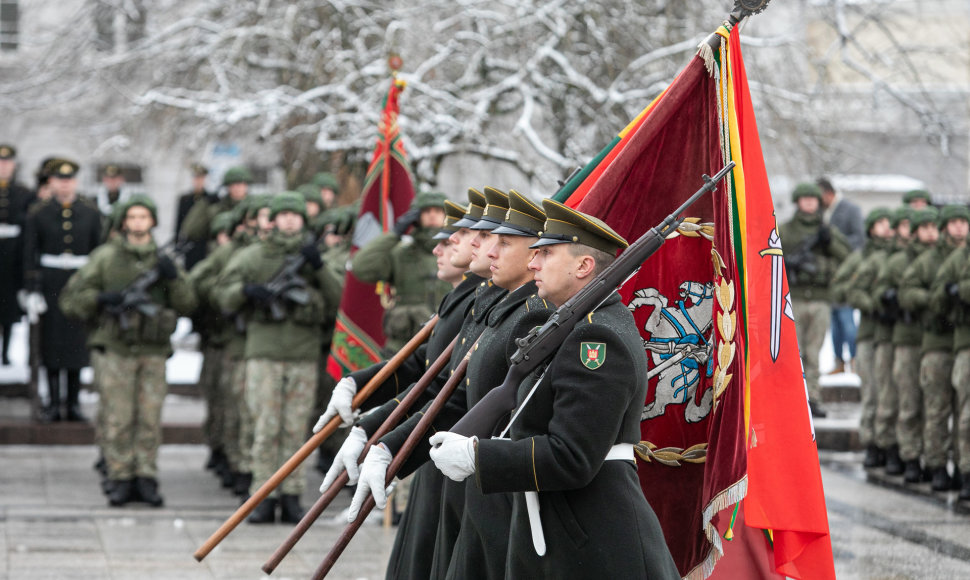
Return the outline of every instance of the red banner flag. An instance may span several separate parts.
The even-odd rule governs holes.
[[[389,230],[398,215],[408,208],[414,196],[412,177],[398,126],[399,97],[405,86],[403,81],[395,78],[384,102],[375,150],[365,178],[362,202],[352,241],[351,255],[375,237]],[[336,380],[348,373],[381,361],[380,349],[384,342],[382,326],[383,308],[381,304],[379,285],[361,282],[351,272],[347,272],[332,343],[328,371]]]

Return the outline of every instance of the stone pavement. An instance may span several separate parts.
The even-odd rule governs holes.
[[[214,476],[202,469],[208,453],[202,445],[164,445],[159,455],[160,489],[166,500],[165,508],[154,509],[140,504],[111,509],[100,491],[98,474],[91,467],[97,456],[94,446],[0,446],[0,580],[135,579],[181,580],[267,578],[260,568],[292,529],[290,524],[259,526],[242,523],[200,564],[192,555],[238,506],[237,498],[221,488]],[[270,578],[309,578],[345,527],[338,515],[349,503],[349,494],[342,492]],[[328,577],[339,579],[382,579],[396,529],[369,522],[363,526]],[[306,508],[317,498],[322,475],[308,469],[308,486],[302,502]]]

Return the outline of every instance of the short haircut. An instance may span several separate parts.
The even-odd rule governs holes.
[[[835,192],[834,188],[831,182],[827,177],[821,177],[816,180],[816,185],[824,192],[828,191],[829,192]]]
[[[594,260],[595,265],[593,271],[593,277],[598,275],[616,260],[616,256],[607,252],[586,245],[575,243],[568,244],[569,250],[572,256],[577,257],[586,255],[591,256]]]

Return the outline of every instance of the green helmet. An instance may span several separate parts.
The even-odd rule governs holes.
[[[351,206],[343,206],[325,211],[319,215],[314,225],[318,233],[330,233],[340,235],[346,235],[350,233],[356,221],[357,213],[355,209]]]
[[[233,230],[236,224],[234,213],[233,211],[224,211],[226,212],[221,212],[214,217],[210,224],[210,236],[215,237],[220,233],[224,232],[229,233]]]
[[[939,216],[939,211],[936,207],[930,206],[912,212],[911,227],[914,230],[923,224],[930,223],[938,224]]]
[[[304,197],[300,193],[292,191],[287,191],[273,196],[269,203],[270,213],[270,219],[273,220],[280,212],[287,211],[291,211],[300,214],[306,220],[306,209]]]
[[[301,194],[306,202],[311,202],[316,203],[322,206],[323,201],[320,192],[321,188],[312,183],[308,183],[299,186],[296,191]]]
[[[948,205],[943,207],[940,213],[940,227],[944,227],[951,219],[964,219],[970,222],[970,210],[968,207],[961,205]]]
[[[913,210],[907,206],[902,206],[894,209],[891,225],[894,229],[898,227],[903,220],[912,222],[913,214]]]
[[[816,184],[807,182],[797,184],[791,195],[792,201],[796,203],[799,198],[811,196],[815,197],[821,201],[822,198],[821,191]]]
[[[132,195],[123,205],[117,220],[115,222],[120,229],[129,209],[135,206],[141,206],[147,208],[150,212],[151,216],[156,224],[158,223],[157,212],[157,207],[154,201],[148,196],[144,194],[138,193]]]
[[[422,210],[433,207],[444,208],[444,202],[446,198],[444,194],[436,192],[421,192],[414,197],[411,206],[412,209],[416,208]]]
[[[243,166],[236,167],[232,167],[225,172],[223,178],[223,185],[230,185],[234,183],[240,183],[240,182],[249,184],[253,182],[253,177],[249,169]]]
[[[339,185],[337,179],[332,173],[324,172],[320,172],[313,176],[312,184],[318,188],[317,195],[319,195],[319,190],[326,188],[331,189],[335,194],[339,194]]]
[[[911,190],[904,194],[903,199],[903,203],[908,204],[915,200],[920,199],[926,200],[927,204],[931,203],[931,197],[928,191],[921,189],[915,189]]]
[[[260,209],[269,207],[272,196],[265,194],[249,196],[244,200],[245,204],[245,215],[247,219],[255,219]]]
[[[893,219],[893,211],[884,207],[877,207],[868,213],[865,219],[865,226],[867,233],[870,231],[874,224],[882,219],[888,219],[891,223]]]

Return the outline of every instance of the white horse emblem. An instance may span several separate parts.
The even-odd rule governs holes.
[[[645,405],[641,417],[642,421],[663,415],[669,404],[685,404],[685,420],[690,423],[699,422],[707,416],[711,409],[713,393],[710,385],[703,393],[700,403],[696,403],[696,392],[702,377],[711,377],[713,373],[711,336],[713,309],[713,283],[686,281],[680,285],[679,298],[673,306],[668,306],[668,299],[654,288],[637,289],[628,307],[632,313],[641,307],[654,307],[643,327],[650,337],[644,340],[644,347],[650,354],[654,366],[648,373],[648,380],[659,374],[654,400]]]

